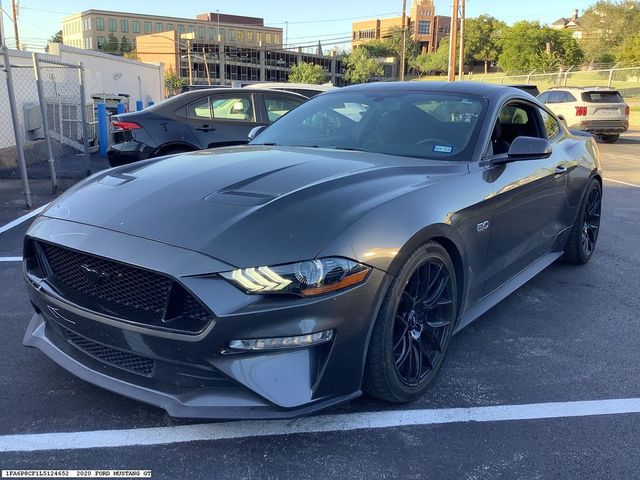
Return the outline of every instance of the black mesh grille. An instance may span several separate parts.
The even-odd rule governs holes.
[[[46,265],[41,269],[46,272],[47,280],[66,298],[76,304],[91,310],[130,321],[170,330],[193,332],[201,331],[212,318],[210,313],[188,292],[176,282],[160,274],[143,269],[44,242],[37,242]]]
[[[64,329],[65,334],[70,343],[80,350],[93,357],[104,362],[120,368],[147,376],[152,375],[155,363],[153,360],[142,357],[105,346],[81,336],[69,330]]]

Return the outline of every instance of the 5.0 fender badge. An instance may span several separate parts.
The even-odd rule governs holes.
[[[484,221],[482,222],[477,224],[477,232],[482,232],[488,229],[490,224],[489,221]]]

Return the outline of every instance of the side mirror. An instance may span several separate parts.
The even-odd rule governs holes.
[[[262,125],[260,126],[255,127],[249,132],[248,137],[248,141],[250,142],[252,141],[267,128],[266,126]]]
[[[549,140],[535,137],[530,137],[522,136],[520,137],[516,137],[511,144],[507,155],[508,161],[529,160],[535,159],[548,158],[552,153],[552,148]]]

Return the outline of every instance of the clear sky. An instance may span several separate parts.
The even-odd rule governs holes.
[[[263,17],[267,25],[284,28],[287,20],[289,44],[304,44],[317,43],[319,38],[328,49],[332,44],[348,48],[352,21],[365,18],[400,15],[402,0],[322,0],[316,1],[284,0],[224,0],[209,2],[194,0],[185,1],[167,0],[114,0],[98,2],[85,0],[64,0],[58,3],[47,0],[17,0],[19,4],[19,22],[21,42],[27,44],[31,50],[41,49],[52,35],[61,28],[61,20],[64,15],[90,9],[103,9],[193,18],[197,14],[218,9],[223,13]],[[543,23],[549,23],[561,17],[568,17],[576,7],[581,12],[596,0],[467,0],[467,15],[472,16],[487,13],[510,23],[523,19],[538,20]],[[11,48],[14,44],[13,24],[7,14],[11,13],[11,0],[0,0],[5,12],[4,21],[7,43]],[[451,0],[435,0],[437,14],[450,15]],[[409,6],[412,0],[407,0]]]

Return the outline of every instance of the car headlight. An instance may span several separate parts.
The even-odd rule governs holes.
[[[248,294],[294,294],[307,297],[331,292],[359,284],[366,280],[371,268],[346,258],[333,257],[299,262],[275,266],[264,266],[239,269],[219,274]]]

